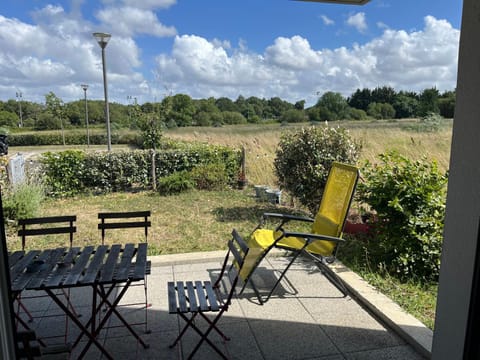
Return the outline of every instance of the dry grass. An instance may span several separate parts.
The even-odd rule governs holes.
[[[330,123],[329,126],[335,126],[340,125],[348,129],[353,138],[361,142],[363,146],[360,163],[366,160],[373,162],[378,161],[378,155],[388,150],[395,150],[411,159],[418,159],[424,156],[431,160],[436,160],[442,170],[448,169],[451,138],[451,122],[447,123],[440,131],[432,133],[418,132],[408,130],[408,126],[415,124],[416,120],[405,120],[396,122],[380,121],[364,121],[360,122],[344,121],[340,123]],[[171,138],[192,141],[196,141],[241,147],[245,146],[247,157],[247,177],[252,184],[264,184],[272,186],[276,186],[276,178],[274,174],[273,163],[275,152],[281,133],[285,131],[290,131],[302,126],[309,126],[309,124],[297,124],[284,127],[277,124],[257,126],[253,125],[237,126],[231,126],[220,128],[181,128],[167,131],[165,135]]]
[[[42,216],[50,216],[65,214],[77,215],[77,231],[74,242],[74,246],[83,246],[101,243],[101,235],[97,227],[98,223],[97,213],[105,211],[123,211],[152,210],[152,226],[148,238],[150,255],[194,252],[224,249],[232,229],[236,228],[242,235],[251,232],[264,212],[279,211],[278,207],[270,204],[256,201],[253,189],[210,192],[195,191],[173,196],[162,196],[151,192],[129,193],[118,193],[101,196],[83,196],[65,199],[50,199],[42,204]],[[143,229],[121,229],[107,232],[106,243],[144,242]],[[39,239],[33,238],[26,244],[31,248],[39,248],[59,246],[65,246],[66,238],[61,236],[51,236]],[[9,250],[20,249],[20,242],[13,226],[7,234]],[[291,212],[287,207],[280,211]]]

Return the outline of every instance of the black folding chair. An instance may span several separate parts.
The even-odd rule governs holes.
[[[176,314],[185,320],[186,324],[176,339],[170,346],[172,348],[178,343],[186,332],[188,328],[191,328],[199,334],[201,338],[188,357],[190,360],[205,341],[223,358],[227,358],[223,353],[208,337],[212,330],[215,330],[221,337],[224,341],[231,340],[216,326],[224,312],[228,311],[229,306],[243,266],[245,257],[247,256],[249,249],[246,243],[234,229],[232,232],[232,238],[228,243],[228,251],[225,258],[219,275],[216,281],[212,285],[211,281],[186,281],[168,282],[169,314]],[[195,324],[195,320],[198,315],[208,323],[208,327],[204,332]],[[228,277],[233,276],[230,290],[223,290],[221,284],[223,279]],[[210,312],[217,313],[213,320],[209,319],[206,313]],[[230,255],[233,255],[232,266],[227,268]]]
[[[143,228],[144,230],[144,239],[145,243],[148,243],[148,228],[151,227],[151,222],[149,219],[151,215],[151,211],[147,210],[148,211],[117,212],[103,212],[98,214],[99,223],[98,228],[101,232],[102,245],[104,245],[107,230]],[[122,304],[121,306],[125,306],[144,305],[145,309],[145,318],[143,323],[133,323],[129,325],[145,325],[145,333],[149,333],[148,325],[147,308],[152,306],[148,302],[147,277],[146,276],[143,284],[145,296],[145,302],[139,303]],[[148,260],[146,274],[150,274],[151,270],[151,264]],[[132,242],[130,238],[128,242]],[[130,285],[134,287],[138,285]]]
[[[27,242],[27,237],[40,236],[44,237],[49,236],[64,235],[68,235],[68,247],[72,249],[74,234],[77,230],[75,225],[76,219],[76,215],[68,215],[64,216],[58,216],[18,219],[18,235],[21,239],[21,244],[22,250],[25,250]],[[20,294],[16,297],[17,303],[17,319],[19,319],[19,313],[21,308],[28,317],[30,322],[34,320],[32,315],[25,305],[25,300],[44,297],[48,297],[48,295],[42,295],[24,296]],[[65,297],[67,305],[71,308],[73,313],[77,315],[73,306],[70,301],[70,289],[62,290],[62,292]],[[64,337],[66,343],[68,334],[68,318],[66,318],[65,327]],[[51,315],[41,316],[43,317],[57,317],[56,313]],[[65,245],[65,240],[61,239],[61,245]],[[54,244],[50,247],[55,247],[60,244]],[[59,336],[50,336],[54,338]]]

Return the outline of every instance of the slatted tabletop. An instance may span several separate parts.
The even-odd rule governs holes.
[[[150,265],[147,259],[147,243],[143,243],[136,245],[132,244],[120,245],[114,245],[88,246],[82,249],[77,247],[49,249],[45,250],[17,251],[9,254],[9,263],[12,287],[12,292],[20,292],[24,290],[35,290],[87,286],[92,286],[98,284],[112,284],[125,282],[129,280],[137,281],[145,279],[145,275],[149,273]]]

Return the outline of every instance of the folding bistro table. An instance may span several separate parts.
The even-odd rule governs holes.
[[[9,262],[13,295],[14,299],[24,290],[44,290],[81,331],[74,343],[73,347],[78,345],[83,336],[87,337],[88,341],[80,353],[79,359],[85,355],[92,343],[109,359],[114,359],[96,338],[112,314],[116,315],[129,331],[145,349],[149,347],[122,316],[117,310],[117,306],[125,293],[133,282],[144,280],[150,266],[146,260],[147,250],[147,243],[139,244],[114,245],[88,246],[82,249],[78,247],[68,249],[64,248],[13,252],[9,256]],[[91,314],[85,323],[81,322],[73,310],[58,297],[54,290],[59,289],[79,287],[92,287],[92,295]],[[102,314],[97,324],[97,314]],[[22,325],[28,329],[27,324],[22,321]],[[105,306],[106,312],[102,313]]]

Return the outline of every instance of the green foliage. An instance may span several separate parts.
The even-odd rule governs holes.
[[[448,92],[443,93],[439,99],[438,101],[438,105],[440,113],[440,115],[446,118],[453,118],[455,109],[456,96],[455,92],[451,91],[446,91]]]
[[[391,104],[387,103],[374,103],[376,102],[368,104],[367,114],[375,118],[376,119],[391,119],[395,118],[395,110]]]
[[[419,103],[417,113],[417,115],[424,117],[430,113],[440,113],[439,105],[438,103],[440,94],[436,88],[429,88],[431,89],[426,89],[420,94],[419,99]]]
[[[14,187],[12,190],[5,192],[3,200],[3,208],[5,219],[16,220],[38,216],[38,212],[41,204],[44,198],[44,190],[42,186],[37,184],[23,183]]]
[[[191,179],[189,171],[179,171],[159,179],[157,187],[158,192],[162,195],[169,195],[176,194],[190,190],[193,190],[195,186],[195,182]]]
[[[61,132],[51,132],[23,133],[14,133],[9,135],[9,146],[30,146],[53,145],[63,145],[63,140]],[[134,145],[143,144],[143,139],[140,135],[132,133],[118,134],[113,133],[111,137],[112,144],[127,144]],[[85,133],[73,132],[65,132],[65,145],[82,145],[87,144],[87,138]],[[106,134],[94,133],[90,135],[90,145],[106,145],[107,141]]]
[[[228,124],[246,124],[247,120],[242,114],[238,112],[229,111],[226,111],[222,112],[223,119],[223,123]]]
[[[350,108],[348,112],[348,118],[354,120],[367,120],[367,113],[363,110],[354,108]]]
[[[12,112],[2,110],[1,112],[0,110],[0,126],[5,127],[3,126],[10,127],[17,127],[20,121],[19,118],[17,114]]]
[[[344,119],[347,117],[348,109],[348,104],[346,100],[340,93],[330,92],[325,92],[321,97],[315,106],[319,109],[319,119],[309,119],[314,121],[325,120],[331,121]]]
[[[357,191],[358,199],[362,202],[369,205],[376,213],[378,217],[375,228],[375,235],[368,245],[367,249],[371,256],[371,261],[378,266],[383,267],[393,274],[405,279],[413,277],[427,281],[438,279],[445,208],[447,175],[440,172],[435,162],[429,163],[425,161],[412,161],[394,152],[389,152],[380,156],[381,164],[375,165],[367,162],[362,171],[363,180],[359,183]]]
[[[156,112],[149,113],[138,116],[137,124],[142,133],[143,143],[143,148],[148,149],[154,149],[159,148],[162,137],[162,130],[164,125],[168,118],[169,114],[171,111],[171,97],[166,97],[159,106]]]
[[[361,145],[350,137],[349,133],[344,128],[324,127],[311,127],[301,129],[295,132],[286,132],[282,134],[276,152],[276,157],[274,161],[275,172],[279,180],[280,186],[296,198],[314,214],[317,210],[322,196],[327,177],[333,161],[353,164],[357,161]]]
[[[85,172],[85,153],[81,151],[72,150],[56,153],[49,152],[42,154],[41,160],[44,173],[44,182],[47,187],[47,192],[52,196],[71,196],[81,192],[84,190],[84,184],[83,180]]]
[[[68,151],[57,153],[45,153],[41,161],[46,185],[49,193],[53,196],[69,196],[88,191],[103,193],[114,191],[128,191],[135,188],[140,189],[147,188],[152,182],[151,170],[152,166],[151,152],[147,150],[132,151],[86,153],[81,151]],[[173,143],[168,146],[178,146],[174,148],[169,148],[157,150],[155,156],[155,172],[157,179],[182,171],[189,171],[198,166],[211,166],[212,174],[210,179],[205,173],[202,181],[216,184],[220,179],[225,180],[229,184],[235,184],[240,166],[240,151],[222,146],[216,146],[201,144],[189,144]],[[223,177],[218,173],[222,169]],[[199,182],[201,177],[198,169]]]
[[[392,104],[395,110],[395,114],[397,118],[408,118],[415,117],[417,112],[418,104],[418,100],[414,97],[410,96],[405,93],[400,92],[396,97],[394,103]]]
[[[442,123],[442,117],[439,115],[435,113],[428,113],[428,114],[422,117],[417,124],[412,125],[407,128],[411,130],[419,132],[435,132],[439,131]]]
[[[225,189],[228,183],[228,178],[226,172],[225,165],[221,163],[212,163],[210,164],[204,164],[194,167],[191,171],[190,176],[195,183],[195,188],[202,190],[221,190]]]
[[[303,122],[307,119],[303,110],[294,109],[290,109],[285,112],[280,118],[280,122],[294,123]]]
[[[150,170],[151,166],[151,158],[147,149],[143,151],[130,151],[112,152],[88,153],[85,157],[84,166],[85,170],[82,180],[82,188],[92,190],[98,193],[102,193],[114,191],[127,191],[136,187],[143,188],[147,187],[151,180]]]

